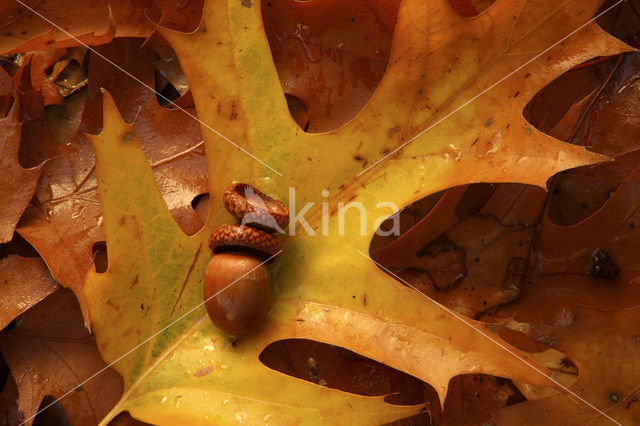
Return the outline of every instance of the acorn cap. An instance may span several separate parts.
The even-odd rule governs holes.
[[[214,252],[227,251],[226,249],[232,250],[239,247],[252,249],[260,254],[264,257],[270,257],[275,255],[280,251],[278,241],[271,235],[259,229],[253,227],[241,225],[225,225],[214,230],[209,239],[209,246]]]
[[[249,184],[237,183],[227,188],[224,193],[223,200],[226,209],[238,220],[244,225],[248,225],[256,227],[269,232],[273,232],[284,229],[288,225],[289,217],[289,213],[287,207],[282,203],[266,195]]]

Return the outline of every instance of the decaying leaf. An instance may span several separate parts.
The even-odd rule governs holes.
[[[0,244],[10,241],[17,223],[30,201],[35,191],[39,176],[42,172],[43,164],[26,170],[19,164],[20,126],[18,119],[19,104],[16,100],[7,116],[0,120],[0,171],[0,206]]]
[[[612,83],[598,99],[594,105],[594,111],[595,119],[584,122],[577,136],[588,140],[598,151],[611,156],[615,156],[627,153],[640,147],[638,142],[640,133],[636,112],[638,111],[640,84],[639,73],[640,55],[625,55],[620,65],[621,73],[620,78],[615,79]]]
[[[609,195],[602,206],[586,218],[570,225],[561,225],[550,220],[548,212],[544,215],[540,229],[532,246],[529,271],[522,281],[521,293],[517,301],[501,309],[497,316],[503,318],[515,317],[519,321],[535,324],[542,322],[565,326],[572,323],[574,306],[579,305],[605,309],[622,309],[636,306],[640,297],[637,288],[637,272],[640,266],[636,255],[638,240],[637,234],[639,189],[638,170],[638,151],[618,158],[616,162],[592,167],[587,170],[577,169],[559,178],[574,181],[575,173],[584,173],[583,181],[590,180],[595,183],[598,176],[602,176],[606,186],[592,185],[594,195],[601,189]],[[610,187],[618,171],[625,175],[618,187]],[[512,244],[504,247],[506,252],[518,249]],[[579,206],[568,205],[567,211],[571,208],[578,211],[584,210]],[[568,187],[560,186],[562,192],[571,191]],[[596,255],[600,253],[606,253],[606,259]],[[554,303],[544,302],[553,296]],[[574,191],[574,195],[580,195],[580,191]],[[597,265],[600,269],[599,273],[594,269]]]
[[[637,362],[640,349],[638,338],[640,334],[639,321],[640,310],[636,308],[617,311],[605,311],[581,308],[575,312],[575,321],[568,327],[538,326],[534,331],[540,339],[557,342],[556,347],[568,355],[578,368],[580,373],[573,387],[578,394],[623,424],[634,424],[640,421],[639,389],[640,367]],[[611,424],[611,422],[584,405],[567,405],[566,398],[555,395],[547,398],[530,401],[500,410],[494,418],[494,422],[499,425],[520,424],[524,422],[531,424],[551,424],[559,422],[569,425],[594,424]],[[624,354],[621,362],[611,362],[620,358],[620,354]]]
[[[78,41],[90,45],[98,45],[108,43],[115,37],[144,37],[150,34],[151,27],[144,14],[145,10],[148,16],[158,17],[158,10],[151,0],[144,0],[135,4],[127,0],[83,2],[77,0],[51,1],[27,1],[22,2],[10,1],[0,6],[0,52],[11,53],[81,45]]]
[[[16,327],[2,332],[0,340],[0,350],[11,370],[20,394],[19,409],[29,426],[44,397],[49,395],[57,399],[76,387],[78,383],[104,368],[105,364],[96,348],[95,341],[83,325],[82,314],[75,298],[69,290],[60,289],[27,312]],[[94,424],[107,414],[122,392],[122,382],[115,371],[108,369],[82,386],[77,388],[60,401],[72,424]]]
[[[54,291],[59,288],[58,284],[53,280],[46,266],[42,260],[37,258],[27,258],[15,255],[11,255],[0,260],[0,329],[4,328],[15,318],[35,305]]]
[[[89,327],[89,318],[85,305],[82,289],[87,271],[93,268],[95,244],[105,240],[101,225],[102,215],[96,187],[94,157],[85,133],[97,133],[102,126],[101,119],[102,102],[98,91],[101,86],[113,91],[123,113],[130,119],[137,117],[137,130],[149,161],[153,164],[158,185],[162,190],[167,205],[186,232],[192,234],[202,227],[202,222],[192,210],[191,201],[197,195],[206,192],[206,174],[202,148],[199,147],[200,133],[197,123],[180,111],[171,111],[159,106],[155,94],[109,65],[96,56],[92,56],[89,65],[89,83],[86,103],[81,111],[83,119],[69,146],[71,153],[58,156],[47,163],[36,193],[39,203],[29,207],[17,231],[35,247],[48,264],[54,278],[64,286],[72,289],[78,297]],[[118,40],[100,49],[101,53],[147,84],[153,84],[154,73],[152,48],[140,49],[140,41]]]

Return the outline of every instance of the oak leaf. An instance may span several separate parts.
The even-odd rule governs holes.
[[[42,260],[37,258],[27,258],[15,255],[10,255],[0,261],[0,306],[0,329],[4,328],[15,318],[35,305],[54,291],[59,288],[58,284],[53,280],[46,266]]]
[[[101,116],[102,104],[98,90],[101,86],[113,91],[123,113],[130,119],[137,116],[137,130],[149,160],[153,163],[158,184],[162,189],[168,207],[187,233],[192,234],[203,226],[191,206],[193,198],[206,191],[206,172],[199,128],[193,120],[179,111],[171,111],[160,106],[154,94],[98,57],[92,54],[89,64],[89,83],[86,104],[78,111],[82,116],[81,124],[67,148],[67,153],[52,159],[46,165],[36,193],[39,203],[28,208],[17,231],[33,245],[47,263],[54,277],[60,284],[73,290],[79,299],[88,328],[90,323],[82,289],[87,271],[93,267],[95,244],[105,239],[101,223],[102,213],[95,180],[95,160],[85,133],[98,131],[102,127]],[[154,71],[153,63],[154,57],[151,48],[140,49],[140,40],[118,40],[97,50],[103,55],[147,84],[153,85]],[[117,78],[112,73],[118,71]]]
[[[0,53],[13,53],[74,46],[82,44],[97,45],[109,43],[114,37],[144,37],[150,34],[151,26],[142,12],[146,9],[151,17],[158,12],[151,0],[144,0],[136,5],[126,0],[102,0],[88,3],[75,0],[55,1],[43,1],[5,2],[0,8]]]
[[[636,307],[627,310],[611,311],[581,308],[575,310],[575,319],[571,325],[566,327],[538,326],[531,331],[539,338],[555,342],[556,348],[562,351],[575,363],[579,371],[578,379],[572,387],[577,393],[618,421],[622,424],[634,424],[640,420],[640,405],[638,399],[640,368],[635,360],[640,356],[638,343],[640,310]],[[560,422],[567,425],[594,424],[609,424],[612,423],[585,405],[568,405],[565,397],[557,394],[549,397],[526,402],[498,411],[493,420],[498,425],[518,424],[523,422],[540,425]],[[619,358],[622,353],[627,362],[611,362]]]
[[[330,216],[327,235],[306,235],[301,228],[283,242],[284,251],[271,276],[276,295],[264,328],[233,346],[206,319],[202,306],[202,277],[210,252],[206,247],[207,235],[216,227],[232,220],[218,197],[232,181],[250,182],[274,197],[286,200],[289,186],[296,188],[296,206],[315,202],[307,218],[315,231],[321,231],[321,202],[328,202],[333,213],[339,202],[356,201],[373,214],[379,201],[392,201],[401,206],[448,187],[475,182],[513,181],[541,185],[557,171],[603,160],[601,156],[561,142],[531,127],[520,114],[525,104],[545,84],[575,64],[597,55],[608,55],[631,49],[589,22],[600,2],[568,1],[559,9],[550,1],[500,1],[475,18],[464,20],[443,0],[431,2],[405,1],[400,7],[387,71],[371,100],[355,118],[337,130],[321,134],[305,134],[290,117],[265,34],[259,4],[207,2],[199,29],[187,34],[156,27],[175,49],[188,79],[203,130],[210,179],[211,209],[206,228],[191,238],[183,234],[168,213],[137,142],[133,126],[123,122],[109,95],[105,95],[103,132],[93,139],[110,265],[105,274],[90,273],[85,288],[101,353],[125,378],[125,394],[105,422],[124,409],[139,419],[156,423],[255,421],[297,422],[332,418],[338,413],[357,416],[358,422],[384,421],[412,414],[418,407],[395,407],[377,398],[357,397],[288,378],[263,367],[257,356],[272,341],[289,338],[307,338],[348,348],[430,382],[443,399],[450,378],[461,373],[487,373],[541,385],[551,385],[542,368],[504,351],[481,323],[455,317],[382,272],[365,255],[375,227],[369,226],[359,235],[358,214],[346,214],[346,235],[340,235],[336,213]],[[262,162],[248,156],[219,134],[239,144]],[[395,154],[368,171],[386,153]],[[493,85],[512,72],[502,84]]]
[[[19,391],[19,409],[26,424],[30,425],[44,397],[48,395],[59,399],[72,424],[91,424],[96,423],[107,414],[122,393],[122,381],[114,370],[108,369],[82,386],[76,388],[77,384],[105,367],[94,340],[84,326],[81,311],[72,293],[65,289],[60,289],[27,312],[21,319],[16,327],[2,332],[0,342],[0,350],[11,370]]]
[[[28,169],[24,169],[19,162],[20,132],[21,126],[18,120],[19,102],[15,101],[7,116],[0,120],[0,177],[0,204],[2,208],[0,212],[0,244],[11,240],[17,223],[30,201],[35,191],[44,164]]]

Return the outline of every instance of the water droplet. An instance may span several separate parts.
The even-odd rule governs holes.
[[[164,395],[160,403],[161,405],[165,404],[167,399],[166,395]]]

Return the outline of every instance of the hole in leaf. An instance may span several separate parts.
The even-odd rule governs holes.
[[[294,96],[289,94],[285,94],[286,99],[289,110],[292,117],[300,127],[306,132],[309,127],[309,112],[307,106],[298,98]]]
[[[156,86],[163,85],[164,87],[157,91],[156,95],[159,105],[170,109],[175,108],[171,103],[176,101],[180,98],[180,94],[178,91],[170,82],[166,81],[160,77],[156,77]]]
[[[108,259],[106,241],[99,241],[94,244],[92,250],[94,262],[94,268],[97,273],[103,273],[107,271],[108,265]]]
[[[205,224],[207,217],[209,213],[210,203],[210,198],[209,193],[204,193],[196,196],[192,199],[191,205],[199,219]]]
[[[578,125],[584,125],[588,123],[591,111],[586,110],[592,99],[592,94],[597,91],[607,77],[615,63],[616,58],[606,58],[603,62],[597,58],[578,65],[561,75],[535,94],[525,107],[523,113],[526,120],[539,130],[559,139],[565,141],[583,145],[587,142],[582,138],[572,141]]]
[[[262,11],[264,26],[283,91],[300,99],[308,107],[309,123],[308,132],[315,133],[336,129],[354,117],[371,97],[386,71],[400,0],[380,2],[347,2],[339,0],[315,1],[285,1],[279,2],[262,0]]]
[[[33,422],[33,426],[70,426],[70,423],[63,406],[53,397],[48,394],[42,401],[37,411],[43,410],[45,411],[40,412],[35,418]]]
[[[155,86],[157,100],[160,106],[171,109],[176,108],[170,103],[178,101],[181,97],[189,92],[189,85],[176,53],[170,46],[162,44],[157,44],[153,46],[156,58],[154,64],[156,69],[155,76]]]
[[[424,389],[423,382],[407,374],[343,348],[305,339],[290,339],[274,342],[267,346],[260,355],[261,362],[270,368],[291,376],[324,386],[360,395],[388,395],[385,399],[388,403],[409,405],[424,403]]]

